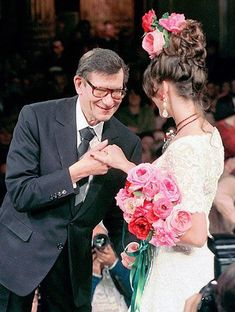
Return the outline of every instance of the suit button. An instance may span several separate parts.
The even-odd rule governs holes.
[[[64,246],[62,243],[57,243],[57,248],[58,250],[62,250]]]

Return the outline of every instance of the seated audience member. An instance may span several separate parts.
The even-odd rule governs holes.
[[[218,129],[221,135],[225,150],[225,159],[228,159],[230,157],[234,157],[235,155],[235,100],[235,94],[232,93],[228,95],[219,99],[216,104],[215,117],[216,122],[216,126]]]
[[[156,131],[154,132],[144,132],[139,135],[140,139],[141,137],[142,153],[142,162],[148,162],[152,163],[154,160],[160,156],[159,153],[161,153],[162,146],[164,139],[164,133],[161,141],[154,139],[157,138],[157,134]]]
[[[225,163],[224,172],[219,181],[217,190],[212,209],[210,215],[211,224],[210,231],[213,233],[219,233],[223,232],[228,233],[234,233],[235,225],[235,204],[234,206],[235,198],[235,111],[232,99],[233,98],[229,96],[222,98],[217,102],[215,114],[216,121],[216,125],[221,135],[222,140],[224,145],[225,155]]]
[[[212,281],[201,290],[200,293],[195,294],[188,299],[186,301],[185,305],[184,312],[195,312],[199,311],[204,312],[235,312],[235,263],[233,263],[228,266],[220,276],[217,281]]]
[[[235,177],[234,173],[235,165],[235,157],[228,159],[225,163],[225,167],[224,172],[219,181],[217,190],[213,205],[213,209],[216,209],[218,213],[212,211],[211,213],[216,215],[216,220],[215,217],[211,221],[211,226],[210,231],[213,233],[219,233],[223,232],[228,233],[235,233]]]
[[[93,267],[92,290],[92,312],[126,312],[130,303],[132,292],[129,279],[130,271],[126,268],[123,265],[116,254],[108,238],[108,234],[106,229],[101,222],[95,228],[93,231]],[[100,238],[96,235],[99,235],[104,233],[106,238]]]
[[[105,21],[103,24],[102,31],[97,39],[97,43],[98,47],[109,49],[116,51],[118,54],[119,50],[119,47],[118,32],[114,24],[110,21]]]
[[[144,132],[150,132],[155,130],[155,116],[151,106],[143,102],[143,96],[141,92],[141,87],[131,87],[129,91],[128,90],[127,104],[126,106],[122,106],[117,112],[116,116],[119,120],[136,134],[140,134]]]
[[[51,69],[56,68],[60,68],[67,73],[69,64],[69,59],[64,44],[61,39],[57,38],[52,38],[50,46],[44,57],[44,64],[46,72],[49,72]]]
[[[162,154],[162,149],[164,142],[165,137],[165,133],[161,130],[159,129],[158,131],[157,129],[153,132],[153,136],[155,141],[155,157],[157,158],[161,156]]]
[[[217,92],[216,85],[212,82],[208,82],[206,86],[206,93],[208,104],[208,108],[205,113],[205,118],[213,125],[215,125],[215,120],[214,115],[215,111],[215,107],[217,100]]]

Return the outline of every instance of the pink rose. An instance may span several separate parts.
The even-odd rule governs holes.
[[[160,32],[157,28],[155,31],[149,32],[145,35],[143,39],[142,44],[143,49],[147,51],[150,56],[150,58],[153,58],[155,56],[160,54],[165,44],[165,40],[162,32]]]
[[[151,229],[151,225],[145,217],[140,217],[131,221],[128,225],[128,230],[138,238],[144,240],[147,238]]]
[[[173,204],[165,197],[155,197],[153,204],[154,204],[153,210],[156,215],[157,216],[162,219],[164,220],[165,219],[169,216],[173,208]],[[161,196],[160,194],[159,196]]]
[[[134,213],[133,218],[137,218],[140,217],[145,216],[146,213],[153,208],[153,203],[148,201],[144,201],[142,205],[137,207]]]
[[[136,242],[130,242],[125,249],[125,251],[121,253],[122,264],[127,268],[131,269],[131,266],[134,264],[135,260],[135,256],[131,256],[127,253],[132,253],[138,250],[139,246],[140,245]]]
[[[169,230],[175,232],[178,236],[183,234],[188,230],[191,228],[192,224],[191,215],[189,212],[179,209],[174,209],[176,210],[173,210],[170,216],[166,219],[166,223],[168,227]]]
[[[129,214],[133,214],[136,209],[138,206],[142,206],[144,201],[144,198],[138,197],[129,197],[131,198],[127,198],[123,203],[123,205],[121,209],[125,212]]]
[[[128,223],[130,223],[132,219],[133,215],[133,214],[128,213],[124,212],[123,215],[124,220]]]
[[[142,26],[144,30],[144,32],[149,32],[153,30],[152,24],[155,18],[156,18],[156,14],[155,14],[154,10],[149,10],[149,12],[144,14],[144,16],[142,18]]]
[[[181,14],[173,13],[167,18],[163,18],[159,19],[159,24],[163,27],[170,32],[177,33],[178,33],[181,31],[185,24],[185,18],[184,14]]]
[[[125,201],[129,196],[129,195],[126,191],[126,189],[122,189],[124,188],[120,189],[115,198],[116,200],[117,205],[122,209],[120,210],[124,210],[124,205]]]
[[[152,237],[150,241],[150,243],[157,247],[160,246],[175,246],[178,240],[174,232],[169,231],[164,221],[159,219],[157,222],[153,223],[154,232]]]
[[[138,190],[145,186],[147,184],[148,184],[151,179],[153,172],[153,168],[151,164],[147,163],[143,163],[131,169],[128,173],[127,180],[132,184],[129,186],[129,190],[136,191],[134,190]]]
[[[151,181],[144,186],[142,190],[142,191],[145,196],[147,200],[152,200],[157,193],[159,193],[160,189],[160,185],[159,181],[157,181],[154,179],[155,180]]]
[[[133,252],[137,251],[139,247],[139,243],[135,242],[132,242],[128,244],[125,249],[127,252]]]
[[[153,223],[157,221],[158,219],[159,221],[159,217],[155,214],[153,209],[151,209],[145,214],[145,218],[149,221],[148,222],[152,224]]]
[[[170,175],[169,175],[162,179],[161,189],[162,191],[168,199],[169,200],[172,202],[177,203],[179,203],[181,199],[181,197],[179,189],[177,185],[173,179]]]

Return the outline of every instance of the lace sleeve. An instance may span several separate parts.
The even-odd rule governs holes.
[[[174,142],[174,144],[167,149],[166,153],[165,158],[167,166],[171,171],[175,178],[182,195],[182,202],[177,206],[192,213],[199,212],[207,212],[204,193],[205,178],[206,172],[206,168],[205,164],[203,147],[199,144],[195,144],[195,142]]]

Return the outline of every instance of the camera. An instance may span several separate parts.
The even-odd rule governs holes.
[[[213,236],[209,237],[208,240],[208,246],[210,250],[214,253],[214,261],[215,279],[219,279],[218,278],[225,269],[233,262],[235,262],[235,235],[233,234],[222,233],[220,234],[213,234]]]
[[[105,234],[98,234],[94,236],[92,242],[92,248],[98,248],[96,249],[101,250],[103,249],[108,245],[110,244],[110,240],[108,236]]]

